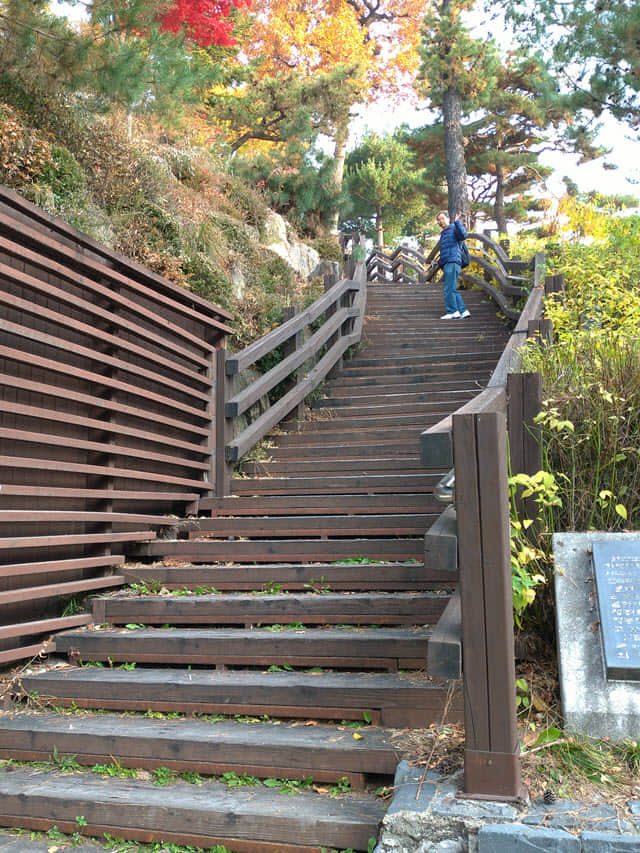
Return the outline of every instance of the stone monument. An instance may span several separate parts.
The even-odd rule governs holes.
[[[557,636],[560,682],[563,712],[568,729],[598,738],[609,737],[613,740],[640,739],[640,533],[615,533],[591,532],[557,534],[552,538],[556,565],[555,588]]]

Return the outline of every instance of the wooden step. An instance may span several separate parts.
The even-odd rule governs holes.
[[[392,727],[423,727],[440,720],[447,700],[447,683],[431,680],[422,675],[324,672],[316,674],[309,673],[184,670],[137,668],[133,671],[91,667],[69,668],[22,677],[22,687],[26,694],[36,694],[38,701],[82,708],[236,715],[240,714],[336,720],[347,719],[364,720],[365,713],[374,723]],[[448,720],[453,723],[461,720],[461,698],[456,695],[452,702]]]
[[[2,768],[0,772],[0,825],[46,831],[54,826],[70,835],[79,830],[87,836],[109,836],[143,842],[159,842],[207,848],[221,844],[238,853],[315,853],[322,847],[344,849],[345,844],[355,851],[366,851],[370,837],[374,839],[385,808],[377,798],[355,795],[334,799],[308,791],[289,798],[267,787],[230,789],[220,782],[206,782],[199,786],[178,782],[169,789],[135,779],[102,779],[92,774],[51,772]],[[81,827],[76,823],[80,814],[84,819]]]
[[[242,594],[170,595],[156,595],[101,597],[93,599],[94,624],[181,625],[211,625],[244,626],[301,623],[307,625],[422,625],[435,624],[447,603],[448,595],[425,592],[403,593],[302,594],[298,593],[253,595]]]
[[[319,447],[328,448],[342,446],[354,447],[366,445],[377,445],[387,443],[412,443],[417,440],[423,428],[424,419],[420,418],[420,423],[397,428],[385,427],[375,429],[347,430],[340,430],[337,426],[332,429],[319,430],[315,432],[305,431],[295,431],[279,434],[275,445],[266,452],[270,453],[285,454],[289,452],[294,453],[301,447]]]
[[[400,442],[382,440],[369,443],[359,442],[336,444],[323,444],[321,452],[324,459],[345,459],[363,458],[370,459],[377,456],[382,458],[410,456],[415,455],[415,447],[420,448],[419,430],[411,432],[406,441]],[[280,442],[276,448],[269,448],[267,461],[272,462],[290,460],[303,460],[311,456],[318,458],[318,445],[291,444],[283,447]]]
[[[231,485],[232,493],[236,495],[283,495],[292,494],[307,495],[330,494],[334,495],[349,494],[417,493],[422,492],[431,493],[444,472],[440,470],[434,473],[409,474],[398,476],[392,474],[353,476],[338,476],[295,478],[259,478],[233,479]]]
[[[359,515],[276,516],[252,517],[199,518],[189,522],[188,534],[190,539],[197,539],[204,536],[219,537],[245,537],[250,538],[270,536],[284,537],[343,536],[362,536],[368,532],[375,536],[399,536],[422,535],[439,515],[435,513],[429,515],[417,514]]]
[[[412,455],[387,458],[368,458],[363,455],[354,459],[318,458],[322,454],[314,453],[311,459],[289,460],[277,460],[242,464],[241,472],[249,476],[278,477],[294,476],[298,478],[308,476],[338,476],[342,474],[377,475],[389,472],[415,474],[420,474],[425,470],[418,451]]]
[[[320,398],[313,403],[313,408],[364,407],[368,406],[374,408],[384,405],[402,403],[404,407],[413,410],[417,404],[440,403],[444,400],[447,404],[466,399],[477,394],[477,388],[461,389],[455,390],[447,389],[443,391],[434,391],[430,390],[410,393],[398,391],[386,394],[374,394],[328,395]]]
[[[277,631],[254,629],[145,629],[112,631],[102,630],[68,631],[56,637],[56,651],[70,656],[72,662],[103,661],[113,663],[132,662],[149,664],[202,665],[219,669],[226,667],[261,667],[275,665],[301,668],[318,667],[337,669],[383,670],[426,668],[426,653],[430,632],[425,629],[380,629],[302,629]]]
[[[54,746],[58,757],[72,756],[79,765],[112,764],[117,761],[122,767],[148,769],[165,767],[175,771],[214,775],[230,772],[264,778],[275,777],[289,779],[312,777],[314,781],[331,782],[346,776],[354,787],[362,788],[365,775],[388,776],[394,774],[399,756],[389,731],[376,727],[367,727],[360,739],[353,739],[353,728],[326,725],[304,726],[219,719],[215,723],[191,719],[159,720],[131,716],[75,714],[71,716],[47,713],[24,713],[3,716],[0,731],[0,757],[29,762],[51,760]]]
[[[388,494],[342,495],[337,503],[333,495],[270,495],[259,497],[236,496],[221,498],[203,498],[199,504],[201,512],[210,512],[212,516],[271,515],[321,515],[350,513],[358,515],[400,513],[430,513],[442,511],[442,506],[429,494]]]
[[[131,556],[179,560],[193,562],[245,562],[254,560],[260,562],[281,562],[338,561],[364,557],[376,561],[402,561],[411,559],[422,560],[424,545],[423,538],[389,538],[374,539],[352,538],[312,539],[266,539],[242,540],[163,540],[156,543],[141,543],[129,552]]]
[[[110,575],[42,586],[14,589],[0,593],[0,605],[4,605],[39,599],[46,599],[69,596],[79,593],[88,593],[94,591],[123,585],[125,579],[120,575]]]
[[[339,413],[326,411],[318,411],[323,420],[317,419],[312,422],[300,422],[296,425],[294,434],[302,433],[319,434],[335,431],[347,431],[351,433],[374,429],[417,427],[422,430],[436,423],[441,419],[439,414],[412,413],[414,412],[389,415],[380,415],[365,417],[347,417],[344,410]]]
[[[123,574],[128,584],[141,582],[170,589],[215,589],[219,591],[262,591],[315,589],[328,586],[331,590],[366,591],[400,591],[430,589],[454,586],[457,582],[457,575],[443,567],[432,566],[427,569],[422,563],[377,563],[365,561],[351,564],[333,563],[268,564],[194,565],[130,564],[124,568]]]

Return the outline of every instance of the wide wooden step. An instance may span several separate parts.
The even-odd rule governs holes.
[[[377,798],[355,795],[334,799],[308,791],[291,798],[267,787],[231,789],[219,782],[207,782],[198,786],[179,781],[168,789],[135,779],[102,779],[94,775],[1,768],[0,773],[0,825],[45,830],[55,827],[70,834],[79,830],[88,836],[109,836],[145,842],[155,841],[208,848],[219,844],[239,853],[316,853],[321,847],[344,849],[345,844],[355,851],[366,851],[370,837],[374,839],[385,808]],[[76,819],[83,816],[83,824],[80,828]]]
[[[369,515],[356,515],[278,516],[222,518],[199,518],[189,522],[188,534],[190,539],[197,539],[203,536],[220,537],[245,537],[250,538],[270,536],[285,537],[334,536],[360,536],[370,533],[374,536],[406,536],[423,534],[439,514],[406,514]]]
[[[398,750],[389,731],[378,727],[367,727],[362,737],[353,739],[353,728],[326,725],[304,726],[265,722],[242,722],[223,718],[213,722],[192,719],[156,720],[134,716],[38,713],[2,715],[0,730],[0,757],[29,762],[50,760],[54,749],[59,760],[71,755],[78,764],[90,765],[119,763],[122,767],[151,770],[162,767],[178,772],[186,771],[206,775],[220,775],[224,773],[248,774],[260,778],[299,779],[309,777],[322,782],[337,781],[346,776],[354,787],[362,787],[365,775],[386,776],[394,774],[398,758]]]
[[[332,476],[272,478],[234,478],[231,483],[232,493],[236,495],[318,495],[323,494],[340,495],[400,493],[413,493],[424,492],[431,493],[444,472],[438,471],[434,473],[408,474],[399,476],[394,474]]]
[[[340,563],[261,564],[201,565],[129,564],[122,570],[127,583],[147,583],[151,588],[182,589],[215,589],[221,591],[237,591],[314,590],[328,587],[332,590],[363,591],[406,591],[449,587],[457,583],[457,574],[447,567],[427,566],[420,562],[400,563],[380,563],[364,560],[348,564]]]
[[[340,429],[337,425],[332,429],[319,430],[315,432],[305,431],[288,432],[278,435],[277,444],[267,450],[269,454],[276,453],[280,455],[285,455],[290,452],[295,453],[299,447],[316,447],[321,446],[328,449],[335,447],[356,447],[364,445],[373,446],[388,443],[396,444],[401,443],[408,445],[419,441],[420,432],[424,429],[422,417],[419,424],[398,427],[394,428],[384,426],[379,428],[355,430]]]
[[[400,414],[371,416],[367,417],[348,417],[344,409],[340,412],[325,410],[320,410],[316,413],[322,418],[307,422],[298,422],[295,428],[296,432],[287,434],[323,434],[324,432],[347,431],[352,434],[365,430],[393,428],[402,428],[415,427],[422,431],[442,418],[438,413],[428,414],[411,412]]]
[[[389,457],[383,456],[368,457],[363,454],[354,459],[322,458],[319,453],[312,454],[310,458],[295,460],[277,460],[242,464],[241,472],[249,476],[278,477],[294,476],[297,478],[307,476],[338,476],[342,474],[377,475],[389,472],[415,474],[420,474],[425,470],[418,451],[411,455]]]
[[[425,592],[403,593],[302,594],[298,593],[253,595],[246,594],[156,595],[100,597],[92,600],[95,624],[243,626],[301,623],[307,625],[422,625],[435,624],[447,603],[448,595]]]
[[[165,540],[155,543],[141,543],[129,551],[130,555],[137,558],[171,559],[196,563],[209,562],[310,562],[338,561],[365,558],[375,561],[403,561],[413,559],[422,560],[424,545],[422,537],[414,538],[390,537],[373,539],[339,537],[324,539],[305,539],[201,540]]]
[[[426,513],[441,512],[442,506],[429,494],[420,493],[416,494],[389,494],[341,495],[338,504],[332,495],[269,495],[261,497],[237,496],[222,498],[205,498],[200,503],[200,513],[210,512],[212,516],[269,515],[321,515],[350,513],[355,514]]]
[[[320,673],[237,671],[176,670],[140,668],[133,670],[70,667],[22,677],[22,689],[42,703],[108,710],[150,711],[232,715],[243,714],[293,718],[371,720],[373,724],[394,727],[422,727],[441,719],[449,691],[447,682],[436,682],[423,675],[325,672]],[[452,700],[448,718],[452,723],[461,721],[461,698],[456,695]]]
[[[477,388],[468,387],[464,389],[453,390],[449,389],[438,391],[428,390],[409,393],[398,389],[386,394],[373,394],[369,393],[344,395],[330,395],[324,396],[313,402],[313,408],[364,407],[376,408],[385,405],[402,403],[405,408],[414,410],[417,405],[428,404],[457,403],[477,394]]]
[[[379,629],[299,629],[291,630],[237,629],[152,629],[71,631],[58,635],[56,642],[57,653],[67,653],[74,662],[101,661],[115,664],[125,662],[180,665],[196,664],[215,668],[281,666],[296,668],[317,667],[336,669],[389,670],[426,668],[426,653],[430,632],[426,629]]]

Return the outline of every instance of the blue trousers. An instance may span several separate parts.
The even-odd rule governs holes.
[[[444,286],[443,284],[445,307],[446,313],[453,313],[458,311],[462,314],[466,309],[465,304],[457,288],[457,282],[461,269],[459,264],[453,262],[443,265],[443,272]]]

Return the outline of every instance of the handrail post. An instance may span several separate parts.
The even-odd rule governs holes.
[[[215,352],[215,493],[216,497],[225,497],[230,493],[231,465],[226,461],[225,449],[232,436],[233,428],[233,421],[226,417],[225,406],[231,395],[231,380],[226,374],[225,368],[227,356],[227,350],[221,345]]]
[[[509,455],[511,474],[523,473],[531,476],[540,470],[542,465],[541,429],[535,422],[536,415],[540,412],[542,404],[542,377],[540,373],[512,373],[507,376]],[[537,510],[533,497],[523,500],[517,494],[516,503],[520,515],[524,512],[526,518],[535,518]]]
[[[302,347],[304,344],[304,331],[300,330],[291,338],[282,344],[283,359]],[[304,401],[297,404],[285,418],[286,421],[294,421],[302,418],[304,410]],[[300,365],[295,371],[293,375],[293,381],[290,382],[288,387],[291,387],[302,381],[304,377],[304,365]],[[298,312],[297,306],[286,306],[283,310],[283,323],[293,318]]]
[[[464,796],[482,799],[519,799],[522,795],[521,770],[517,726],[511,570],[506,432],[506,419],[503,411],[453,415],[454,458],[456,467],[456,503],[462,613],[465,720]]]
[[[335,273],[331,273],[324,276],[324,288],[325,292],[329,291],[338,281],[338,277]],[[326,378],[333,378],[339,373],[343,365],[343,357],[341,356],[329,372]],[[327,320],[337,312],[340,306],[335,303],[329,307],[325,313],[325,320]],[[335,344],[340,336],[339,330],[327,340],[327,347],[330,348]]]

